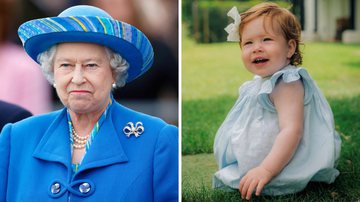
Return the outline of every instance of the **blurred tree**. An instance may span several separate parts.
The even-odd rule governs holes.
[[[230,1],[224,0],[197,0],[193,1],[189,0],[182,0],[182,19],[184,24],[188,27],[190,36],[197,42],[202,43],[222,42],[226,40],[227,33],[223,29],[232,21],[226,15],[229,9],[230,9],[234,6],[238,7],[239,12],[243,12],[251,7],[265,1],[263,0],[234,0]],[[290,0],[278,0],[276,1],[271,1],[278,4],[283,7],[288,7],[292,4]]]

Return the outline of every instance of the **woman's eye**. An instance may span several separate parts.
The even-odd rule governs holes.
[[[70,64],[66,63],[62,63],[64,64],[60,64],[60,67],[65,67],[63,68],[70,67]]]
[[[91,68],[95,68],[99,66],[95,63],[90,63],[85,65],[87,66],[85,67]]]

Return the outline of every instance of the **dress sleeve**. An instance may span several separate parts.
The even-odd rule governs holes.
[[[276,84],[280,81],[282,81],[286,83],[295,82],[293,81],[301,80],[303,84],[304,88],[304,105],[307,105],[311,100],[313,96],[313,92],[314,92],[312,80],[310,76],[306,70],[302,68],[289,68],[291,69],[286,69],[278,72],[274,74],[271,78],[265,81],[262,85],[257,97],[258,101],[263,108],[272,112],[276,112],[275,106],[274,105],[270,99],[269,96],[272,92],[276,86]]]
[[[10,153],[10,142],[11,124],[7,124],[3,129],[1,133],[0,134],[0,201],[6,201],[7,186],[8,176],[9,159]]]
[[[175,126],[167,125],[161,131],[158,138],[155,150],[153,166],[154,168],[154,177],[153,181],[154,197],[154,201],[160,202],[165,201],[167,202],[178,201],[178,130]]]

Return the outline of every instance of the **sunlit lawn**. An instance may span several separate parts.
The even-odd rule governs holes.
[[[244,81],[252,79],[252,75],[245,70],[242,64],[240,56],[240,50],[237,43],[197,44],[183,36],[182,48],[182,151],[183,155],[182,162],[182,189],[183,201],[238,201],[241,197],[235,192],[215,191],[211,189],[212,175],[217,168],[212,154],[212,146],[215,133],[238,96],[238,88]],[[339,167],[341,174],[333,185],[311,184],[301,193],[294,195],[279,197],[261,197],[256,200],[285,201],[356,201],[360,200],[360,88],[360,45],[346,45],[339,43],[307,43],[303,46],[304,58],[302,66],[306,68],[327,97],[333,110],[337,129],[340,133],[343,141],[342,148],[342,154]]]
[[[182,98],[184,101],[191,100],[204,99],[227,95],[236,97],[238,88],[244,81],[252,79],[252,75],[245,70],[241,61],[239,45],[233,42],[218,43],[212,44],[197,44],[185,37],[182,43]],[[350,96],[360,93],[360,45],[346,45],[339,43],[306,43],[302,48],[304,55],[302,66],[305,67],[316,81],[327,97],[337,97]]]

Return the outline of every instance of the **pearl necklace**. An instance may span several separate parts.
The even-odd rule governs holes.
[[[74,129],[75,128],[72,128],[73,144],[74,149],[81,149],[85,148],[87,141],[87,140],[89,137],[89,135],[83,136],[78,135]]]

